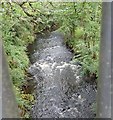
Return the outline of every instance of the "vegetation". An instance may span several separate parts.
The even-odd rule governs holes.
[[[60,4],[60,8],[59,12],[56,13],[58,20],[59,22],[60,20],[60,26],[59,30],[62,31],[65,35],[67,37],[66,42],[71,49],[72,49],[75,54],[75,56],[73,59],[74,61],[78,61],[82,63],[83,67],[83,74],[91,75],[92,74],[96,74],[98,77],[98,69],[99,49],[100,31],[101,12],[101,3],[89,3],[83,2],[85,3],[64,3]],[[58,8],[59,10],[59,5]]]
[[[0,27],[2,29],[2,33],[4,44],[5,49],[7,56],[9,65],[10,73],[12,79],[14,84],[14,88],[16,92],[17,97],[18,105],[21,110],[21,116],[24,117],[29,117],[29,113],[30,107],[34,100],[34,98],[32,94],[27,93],[27,94],[22,91],[21,92],[21,87],[27,77],[28,77],[27,70],[30,64],[30,62],[27,55],[27,48],[28,44],[33,42],[36,36],[36,34],[40,33],[44,33],[48,31],[51,31],[56,29],[61,32],[65,35],[65,42],[75,55],[75,56],[72,61],[79,61],[82,63],[83,67],[83,74],[91,75],[94,74],[98,77],[98,61],[100,32],[101,8],[101,3],[85,3],[87,2],[79,3],[67,3],[37,2],[28,2],[18,3],[2,2],[1,4],[0,13],[2,13],[2,16],[0,16],[0,19],[2,19]]]

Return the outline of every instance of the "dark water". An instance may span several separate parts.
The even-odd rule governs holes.
[[[95,113],[92,108],[93,104],[95,103],[96,93],[95,85],[90,85],[92,84],[87,83],[81,78],[80,74],[81,70],[81,66],[71,62],[73,55],[66,47],[63,43],[63,37],[60,33],[54,32],[51,33],[51,34],[45,37],[41,37],[36,39],[35,43],[29,48],[32,50],[30,57],[30,61],[31,60],[33,64],[31,65],[29,69],[29,73],[33,76],[36,82],[36,86],[35,95],[36,101],[32,108],[31,116],[34,118],[76,118],[81,117],[85,118],[94,117]]]

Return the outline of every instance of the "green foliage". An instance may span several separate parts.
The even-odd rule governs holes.
[[[21,92],[19,88],[15,87],[14,88],[14,89],[16,92],[17,99],[18,107],[20,111],[20,114],[22,118],[24,117],[25,118],[29,118],[30,116],[31,105],[33,104],[34,100],[34,96],[31,94],[26,94]]]
[[[3,2],[0,6],[0,30],[3,38],[5,50],[6,51],[11,74],[10,74],[14,84],[17,97],[17,102],[18,100],[19,107],[25,113],[21,115],[23,116],[21,117],[28,117],[28,114],[24,111],[26,111],[25,107],[29,108],[30,104],[29,100],[31,101],[33,100],[32,95],[26,94],[21,93],[20,87],[23,81],[25,80],[27,68],[29,67],[29,60],[27,55],[27,51],[26,46],[27,48],[28,44],[33,42],[36,33],[40,33],[50,31],[55,29],[58,28],[58,31],[64,33],[66,39],[65,41],[68,45],[74,52],[76,55],[77,53],[79,57],[77,57],[77,55],[74,56],[73,61],[80,61],[83,65],[83,74],[86,74],[88,70],[92,75],[92,73],[96,73],[98,77],[99,46],[100,32],[101,9],[101,3],[95,3],[89,2],[91,3],[85,2],[81,3],[73,2],[58,2],[60,3],[52,2],[36,2],[28,3],[30,2],[20,3],[11,3]],[[24,98],[28,98],[27,100]]]
[[[26,48],[29,43],[33,42],[35,35],[34,37],[33,25],[28,22],[27,18],[23,20],[21,17],[25,17],[25,15],[19,6],[14,4],[7,3],[3,3],[1,7],[2,7],[1,9],[3,10],[2,15],[2,19],[1,23],[2,34],[4,45],[4,46],[7,56],[8,64],[9,62],[10,75],[13,81],[13,83],[16,89],[15,90],[16,95],[18,103],[18,106],[21,106],[21,109],[29,108],[27,107],[31,105],[29,103],[28,101],[30,100],[26,100],[26,102],[21,95],[21,93],[19,89],[23,82],[24,80],[25,82],[26,71],[29,65],[29,60],[26,52]],[[27,117],[28,116],[27,112],[25,112],[25,116],[27,113]],[[23,115],[22,117],[24,117]]]
[[[81,61],[81,62],[83,65],[83,74],[86,74],[88,70],[92,75],[92,73],[96,73],[98,77],[98,70],[99,52],[99,48],[100,34],[100,30],[101,12],[101,3],[90,3],[86,2],[80,3],[72,2],[74,3],[59,3],[56,7],[54,11],[54,13],[57,17],[57,21],[59,21],[61,28],[60,26],[59,31],[63,32],[66,37],[66,43],[73,49],[74,53],[79,53],[80,55],[79,59],[76,55],[73,59],[75,61]],[[57,7],[57,11],[56,9]]]

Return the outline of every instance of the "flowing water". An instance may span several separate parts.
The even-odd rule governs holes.
[[[29,48],[32,49],[30,57],[30,59],[32,63],[28,71],[33,77],[36,82],[36,84],[35,97],[36,101],[33,106],[31,116],[34,118],[75,118],[82,117],[86,118],[93,117],[95,116],[95,112],[93,110],[93,104],[95,103],[96,93],[95,85],[91,85],[91,84],[85,82],[80,75],[82,68],[79,64],[72,62],[73,55],[66,47],[63,42],[64,41],[63,37],[60,33],[56,32],[52,32],[51,34],[45,37],[38,37],[34,44]]]

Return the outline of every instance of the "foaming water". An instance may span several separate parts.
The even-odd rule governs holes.
[[[73,57],[73,55],[66,47],[63,43],[63,37],[60,33],[54,32],[53,32],[46,38],[40,38],[35,41],[35,48],[34,52],[31,56],[33,63],[30,67],[28,71],[34,77],[37,84],[37,87],[35,91],[35,95],[36,101],[32,108],[32,114],[31,114],[33,118],[68,118],[89,117],[94,117],[94,113],[91,109],[91,105],[95,102],[95,97],[96,93],[95,86],[89,84],[84,82],[80,76],[81,66],[76,64],[72,64],[71,61]]]

